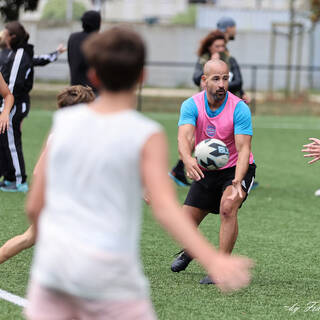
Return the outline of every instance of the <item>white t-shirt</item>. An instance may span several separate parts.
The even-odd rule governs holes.
[[[162,130],[157,123],[132,110],[102,115],[95,112],[84,105],[58,110],[54,118],[47,163],[45,205],[39,221],[39,231],[32,270],[32,278],[45,287],[60,290],[78,296],[91,299],[105,299],[116,300],[144,298],[148,296],[148,284],[144,276],[140,262],[139,247],[142,191],[140,162],[142,148],[151,135]]]

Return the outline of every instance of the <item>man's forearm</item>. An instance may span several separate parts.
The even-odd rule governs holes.
[[[178,151],[181,159],[185,164],[185,162],[188,158],[192,157],[192,152],[193,148],[192,141],[187,138],[183,137],[178,139]]]
[[[240,182],[242,181],[247,172],[249,165],[250,153],[250,149],[249,149],[245,148],[247,149],[241,150],[238,154],[238,158],[236,166],[235,179],[236,180]]]

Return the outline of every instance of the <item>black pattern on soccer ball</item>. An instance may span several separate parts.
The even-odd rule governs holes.
[[[208,170],[215,170],[220,168],[226,165],[229,159],[229,151],[224,142],[217,139],[207,139],[200,142],[196,147],[195,154],[198,164],[202,167]]]
[[[206,161],[207,162],[205,162],[200,159],[200,165],[205,168],[209,169],[210,168],[211,170],[212,165],[216,170],[218,167],[213,159],[207,158]]]

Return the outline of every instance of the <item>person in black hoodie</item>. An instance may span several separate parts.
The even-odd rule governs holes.
[[[82,44],[87,37],[93,32],[99,31],[101,23],[101,18],[100,13],[96,11],[91,10],[84,13],[81,19],[82,23],[83,31],[74,33],[71,34],[68,41],[68,60],[70,71],[70,85],[78,85],[89,86],[95,89],[90,82],[87,77],[88,65],[82,51]]]
[[[2,75],[14,97],[14,105],[10,113],[10,120],[9,127],[4,134],[0,135],[0,173],[4,178],[0,185],[1,191],[16,192],[24,192],[28,191],[28,185],[26,181],[27,177],[25,170],[25,165],[22,147],[21,134],[21,127],[23,119],[27,116],[30,108],[30,100],[29,93],[33,86],[33,79],[34,75],[33,68],[33,46],[28,43],[29,35],[23,26],[17,20],[6,24],[2,34],[3,40],[10,50],[7,54],[2,56],[3,60],[0,67]],[[0,106],[4,100],[0,99]]]

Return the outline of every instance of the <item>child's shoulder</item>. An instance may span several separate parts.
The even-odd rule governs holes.
[[[135,119],[136,122],[138,126],[144,127],[148,127],[153,128],[159,130],[162,128],[160,124],[154,120],[146,116],[139,112],[135,111],[132,114],[132,115]]]
[[[54,117],[56,119],[70,118],[70,117],[74,118],[81,115],[85,113],[85,108],[86,104],[78,104],[69,107],[65,107],[60,109],[55,112]]]

